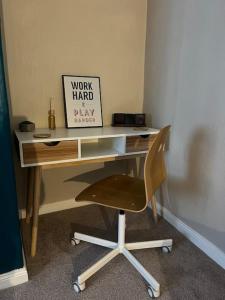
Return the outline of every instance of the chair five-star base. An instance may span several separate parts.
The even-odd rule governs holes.
[[[139,262],[131,253],[130,250],[134,250],[152,248],[162,248],[163,251],[167,253],[171,252],[172,248],[172,239],[149,241],[130,243],[125,243],[125,214],[122,210],[119,212],[118,225],[118,241],[117,243],[110,241],[87,235],[81,233],[75,232],[71,242],[74,245],[78,245],[82,241],[83,241],[98,245],[108,248],[112,249],[110,252],[98,261],[83,273],[79,275],[76,282],[74,282],[74,290],[79,293],[85,289],[85,283],[87,279],[88,279],[109,262],[115,257],[120,254],[123,254],[135,268],[142,276],[146,282],[148,286],[148,292],[150,297],[153,298],[159,297],[160,293],[160,285],[154,278]]]

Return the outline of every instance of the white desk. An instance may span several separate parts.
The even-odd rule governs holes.
[[[19,148],[21,167],[29,167],[29,179],[27,209],[26,222],[30,223],[31,212],[33,208],[32,238],[31,249],[31,256],[35,256],[36,252],[38,225],[38,217],[40,198],[40,186],[42,169],[51,168],[73,166],[90,163],[103,162],[124,159],[128,159],[139,156],[143,156],[147,153],[149,146],[158,130],[150,128],[146,129],[141,128],[109,127],[104,127],[100,128],[94,128],[72,129],[59,128],[55,130],[43,129],[38,129],[33,132],[22,132],[16,131],[16,135],[19,143]],[[41,139],[34,138],[32,134],[38,134],[41,133],[50,133],[52,137]]]

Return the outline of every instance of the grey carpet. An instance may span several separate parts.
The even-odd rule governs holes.
[[[19,286],[0,291],[0,300],[40,300],[50,299],[54,300],[73,299],[88,300],[127,299],[149,299],[145,283],[138,273],[122,255],[117,257],[87,281],[85,290],[79,295],[74,292],[72,283],[79,273],[83,271],[109,251],[98,246],[82,242],[76,247],[70,246],[70,238],[74,230],[108,239],[116,240],[117,220],[116,211],[98,206],[88,206],[46,215],[40,217],[38,250],[35,258],[31,258],[27,254],[27,265],[30,281]],[[149,211],[139,214],[127,213],[127,241],[138,241],[168,238],[174,238],[174,246],[171,254],[164,254],[158,249],[150,249],[133,251],[133,253],[161,284],[161,295],[160,300],[165,300],[218,299],[225,299],[225,271],[216,264],[165,221],[161,219],[158,225],[154,225]],[[28,252],[30,241],[30,227],[23,222],[22,226],[24,235],[25,252]]]

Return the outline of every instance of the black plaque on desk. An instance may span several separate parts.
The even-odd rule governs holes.
[[[112,116],[112,126],[125,127],[144,127],[146,126],[145,119],[145,114],[139,113],[135,114],[121,113],[114,113]]]

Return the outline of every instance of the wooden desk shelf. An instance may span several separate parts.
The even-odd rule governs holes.
[[[44,133],[51,133],[51,138],[41,139],[34,138],[32,132],[22,132],[16,131],[16,135],[19,143],[21,167],[25,167],[42,166],[52,164],[59,164],[101,158],[115,157],[136,154],[146,153],[152,139],[159,130],[148,128],[146,131],[141,128],[136,129],[119,127],[105,127],[101,128],[68,129],[60,128],[54,130],[42,129],[38,129],[34,132],[37,134]]]
[[[124,153],[124,138],[122,137],[113,137],[109,138],[87,139],[82,139],[81,142],[81,159],[102,157],[115,156],[123,155]]]

